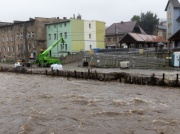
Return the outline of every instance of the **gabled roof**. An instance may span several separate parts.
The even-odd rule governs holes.
[[[170,2],[171,2],[174,8],[180,8],[180,4],[178,0],[169,0],[166,6],[165,11],[167,11],[168,6]]]
[[[118,42],[125,42],[130,40],[133,39],[134,41],[139,42],[146,42],[155,43],[162,42],[166,43],[169,41],[166,40],[161,36],[148,35],[146,34],[147,35],[143,34],[132,33],[128,33]],[[130,38],[132,39],[128,39],[129,38]]]
[[[106,35],[122,34],[125,34],[129,32],[133,32],[134,28],[137,27],[138,27],[140,32],[145,34],[144,30],[139,26],[138,25],[136,21],[128,21],[130,22],[126,22],[114,23],[106,29]]]

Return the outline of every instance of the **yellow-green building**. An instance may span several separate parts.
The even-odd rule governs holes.
[[[56,23],[46,24],[46,31],[47,43],[47,47],[48,47],[54,43],[54,42],[60,38],[62,38],[66,41],[65,42],[64,44],[60,43],[51,51],[51,56],[56,57],[58,57],[63,54],[69,52],[89,51],[90,50],[94,48],[105,48],[105,44],[104,40],[105,34],[105,22],[97,21],[93,21],[77,19],[68,19],[70,20],[66,20]]]

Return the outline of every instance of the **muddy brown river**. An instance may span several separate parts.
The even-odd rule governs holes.
[[[180,134],[180,90],[176,88],[171,88],[147,86],[131,85],[115,82],[103,82],[90,80],[72,79],[67,80],[67,78],[36,75],[28,75],[8,73],[0,73],[0,127],[0,134]]]

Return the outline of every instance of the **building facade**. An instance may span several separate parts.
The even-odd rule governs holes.
[[[104,40],[105,32],[105,23],[100,21],[95,21],[81,20],[80,18],[76,19],[73,18],[68,20],[56,23],[54,23],[46,24],[47,48],[48,47],[54,43],[54,42],[60,38],[62,38],[66,41],[65,42],[64,44],[60,43],[54,48],[53,48],[51,52],[51,56],[59,57],[62,55],[64,55],[68,53],[66,52],[71,52],[88,51],[94,48],[104,48],[105,46]]]
[[[167,40],[169,38],[180,29],[180,4],[178,0],[168,0],[167,6],[166,6],[165,10],[167,13],[167,35],[166,33]]]
[[[126,34],[130,32],[135,33],[139,33],[146,34],[142,28],[140,27],[136,21],[133,21],[125,22],[122,21],[118,23],[114,23],[106,29],[106,48],[119,48],[120,46],[119,42],[123,37]]]
[[[166,28],[167,22],[165,21],[161,21],[157,26],[154,31],[153,34],[153,35],[160,36],[162,36],[165,40],[166,38]]]
[[[30,58],[36,58],[39,53],[40,53],[41,49],[45,49],[46,47],[46,40],[45,23],[52,23],[60,20],[56,18],[44,18],[36,17],[35,19],[31,18],[27,21],[15,21],[12,23],[7,23],[4,25],[0,25],[0,57],[6,57],[6,59],[11,60],[23,59],[27,60]]]

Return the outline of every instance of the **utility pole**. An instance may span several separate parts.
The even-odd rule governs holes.
[[[24,40],[25,44],[25,52],[24,50],[25,58],[25,62],[27,63],[29,59],[28,55],[29,56],[28,50],[28,46],[26,45],[28,45],[27,36],[27,25],[25,21],[24,23],[24,34],[23,32],[24,36],[24,38],[25,42]]]
[[[16,51],[16,47],[15,38],[16,40],[15,31],[15,22],[13,25],[13,39],[14,51],[14,57],[15,63],[17,60]]]

